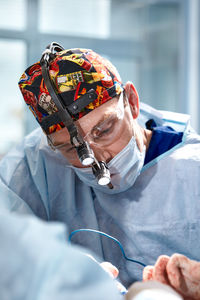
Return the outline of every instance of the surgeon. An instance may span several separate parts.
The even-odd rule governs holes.
[[[25,71],[19,80],[19,86],[25,101],[40,126],[25,138],[18,147],[10,151],[0,164],[1,193],[5,195],[0,203],[0,209],[21,214],[35,215],[46,222],[59,221],[68,226],[70,242],[88,248],[103,261],[108,261],[119,269],[119,280],[127,288],[135,281],[142,280],[142,273],[144,265],[154,265],[158,257],[164,254],[170,256],[176,252],[184,255],[193,260],[200,260],[200,207],[199,203],[200,195],[199,175],[200,165],[200,138],[190,126],[188,115],[156,110],[149,106],[139,102],[139,98],[133,83],[129,82],[123,84],[115,67],[106,59],[89,49],[65,49],[57,43],[51,43],[43,53],[40,60]]]

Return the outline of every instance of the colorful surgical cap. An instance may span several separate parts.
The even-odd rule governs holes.
[[[65,107],[68,106],[74,102],[80,97],[92,89],[96,92],[97,98],[92,102],[87,105],[78,113],[71,115],[74,120],[77,120],[98,107],[121,93],[123,89],[120,77],[116,69],[110,62],[93,51],[88,49],[82,49],[76,48],[57,52],[55,57],[50,64],[49,71],[50,76],[59,95]],[[25,101],[34,115],[39,124],[40,124],[47,135],[64,128],[62,121],[58,123],[55,117],[55,123],[44,129],[42,125],[45,118],[51,115],[54,116],[58,110],[46,87],[42,74],[40,62],[38,62],[26,69],[19,81],[19,86]]]

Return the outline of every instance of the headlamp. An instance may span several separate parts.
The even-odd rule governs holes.
[[[92,165],[93,174],[94,174],[96,178],[99,185],[109,185],[109,188],[113,188],[112,187],[110,184],[110,172],[105,162],[101,161],[95,161]]]
[[[87,142],[84,142],[83,144],[77,147],[76,148],[77,153],[80,161],[82,164],[82,165],[87,166],[91,165],[94,161],[94,154],[92,150],[89,146]]]
[[[58,110],[57,113],[58,116],[68,130],[70,137],[71,144],[75,147],[77,154],[82,165],[87,166],[91,164],[94,175],[96,178],[99,185],[106,185],[110,188],[113,188],[110,182],[110,173],[106,163],[101,161],[99,163],[95,158],[93,151],[89,146],[88,142],[84,140],[81,134],[79,128],[75,124],[70,114],[73,110],[77,110],[78,106],[74,105],[71,107],[65,107],[61,99],[59,94],[58,94],[49,74],[49,65],[51,60],[55,58],[55,54],[65,49],[58,44],[53,42],[47,48],[43,53],[40,63],[42,68],[42,75],[46,86]],[[82,106],[92,102],[95,98],[96,94],[94,90],[90,90],[88,93],[79,98],[79,109],[82,109]]]

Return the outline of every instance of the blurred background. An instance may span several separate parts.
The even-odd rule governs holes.
[[[37,126],[36,122],[24,103],[17,84],[22,73],[28,66],[39,60],[46,46],[52,41],[56,41],[66,48],[80,47],[90,48],[109,58],[118,69],[124,83],[129,80],[133,82],[139,92],[140,100],[153,106],[158,109],[187,113],[192,116],[192,125],[199,134],[200,132],[200,122],[199,118],[200,108],[200,89],[199,85],[200,79],[200,0],[66,0],[0,0],[0,85],[1,89],[0,126],[0,157],[4,154],[27,134]]]

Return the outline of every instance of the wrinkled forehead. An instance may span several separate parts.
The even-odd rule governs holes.
[[[108,117],[115,112],[119,105],[119,97],[114,97],[114,98],[100,106],[83,117],[81,119],[74,122],[80,128],[81,128],[83,134],[86,134],[92,130],[94,126],[101,122],[102,122]],[[67,128],[63,128],[63,129],[53,133],[50,135],[53,141],[57,141],[58,142],[63,140],[63,137],[67,138],[69,141],[70,137]]]

